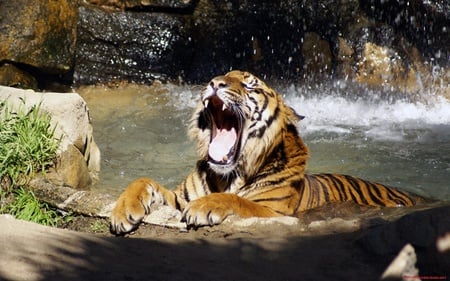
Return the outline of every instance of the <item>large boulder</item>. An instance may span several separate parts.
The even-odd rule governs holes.
[[[162,13],[138,13],[106,10],[88,6],[80,6],[79,10],[78,37],[74,81],[79,84],[91,84],[123,80],[141,83],[151,83],[156,78],[175,77],[181,74],[182,69],[187,68],[192,47],[187,34],[185,32],[185,21],[181,15],[169,15]]]
[[[78,12],[78,0],[60,0],[56,1],[40,0],[18,0],[16,1],[0,1],[0,8],[1,12],[0,21],[0,61],[0,67],[5,63],[12,63],[19,66],[28,72],[34,72],[40,74],[47,74],[51,75],[68,73],[73,67],[74,63],[76,32],[76,28]],[[0,81],[2,81],[2,75],[9,75],[7,71],[5,74],[0,75]]]
[[[58,184],[77,189],[87,189],[97,175],[100,169],[100,152],[93,138],[93,131],[86,102],[77,93],[39,93],[29,90],[22,90],[8,87],[0,86],[0,101],[6,101],[13,109],[21,106],[25,109],[28,109],[35,105],[40,104],[41,110],[50,114],[51,118],[52,126],[55,126],[55,138],[61,138],[60,146],[57,153],[57,161],[55,169],[51,171],[47,175],[48,179]]]

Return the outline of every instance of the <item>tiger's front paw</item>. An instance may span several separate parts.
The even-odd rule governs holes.
[[[164,204],[164,197],[154,188],[150,179],[145,178],[141,178],[132,182],[123,193],[119,197],[113,210],[110,217],[111,221],[110,230],[112,234],[121,235],[130,232],[137,228],[141,221],[143,220],[144,216],[150,213],[150,207],[155,204]]]
[[[210,226],[217,225],[221,223],[229,216],[233,214],[233,210],[232,205],[228,202],[226,194],[211,194],[206,196],[190,202],[185,208],[183,212],[181,221],[186,223],[188,227],[192,227],[196,228],[202,226]]]

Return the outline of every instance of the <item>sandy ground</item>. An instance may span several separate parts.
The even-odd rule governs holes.
[[[377,280],[386,265],[391,261],[390,257],[376,262],[366,258],[362,250],[354,245],[355,233],[314,237],[308,236],[297,236],[221,238],[216,234],[209,237],[204,233],[180,233],[174,237],[173,230],[167,229],[153,230],[151,239],[140,235],[121,237],[98,235],[48,227],[22,221],[3,215],[0,219],[0,280],[7,280]]]
[[[227,231],[227,226],[185,231],[158,226],[144,225],[133,235],[125,237],[114,237],[108,233],[96,234],[48,227],[18,220],[8,215],[0,215],[0,280],[379,280],[384,270],[395,257],[398,250],[390,251],[393,246],[388,244],[394,240],[399,240],[398,231],[403,238],[414,232],[408,229],[409,225],[421,224],[426,229],[440,233],[419,231],[421,239],[417,240],[421,247],[416,247],[421,273],[440,278],[450,278],[450,266],[441,263],[443,255],[434,261],[433,251],[429,251],[428,241],[441,233],[450,232],[450,205],[435,212],[427,211],[400,221],[386,228],[388,232],[373,232],[374,226],[368,229],[346,232],[338,232],[345,230],[344,224],[352,225],[354,221],[344,221],[336,220],[330,227],[317,231],[304,231],[301,225],[288,225],[272,224],[260,227],[258,232],[244,228]],[[372,243],[375,247],[375,253],[362,246],[361,241],[372,230]],[[377,241],[377,237],[388,237],[387,251],[381,242]],[[450,251],[445,257],[444,262],[450,262]]]

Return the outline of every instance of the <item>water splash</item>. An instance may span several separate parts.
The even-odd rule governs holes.
[[[333,133],[340,134],[361,133],[366,136],[378,140],[405,140],[406,136],[405,131],[417,129],[431,129],[439,127],[450,127],[450,100],[440,96],[430,96],[427,100],[416,101],[404,97],[401,93],[388,95],[381,93],[359,93],[352,90],[353,95],[343,95],[338,89],[327,93],[319,92],[315,89],[306,89],[302,87],[297,87],[292,85],[285,90],[285,101],[300,114],[307,117],[299,124],[303,135],[318,133]]]

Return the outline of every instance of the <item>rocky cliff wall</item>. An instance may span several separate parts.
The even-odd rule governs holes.
[[[419,91],[425,86],[448,85],[450,78],[450,3],[445,0],[412,0],[408,1],[380,0],[361,1],[355,0],[288,1],[224,0],[91,0],[87,1],[67,0],[50,1],[46,0],[21,1],[1,1],[0,34],[0,84],[28,88],[50,88],[55,81],[69,86],[74,85],[122,82],[151,83],[155,80],[179,79],[194,83],[208,81],[212,76],[234,69],[247,69],[263,77],[299,81],[309,81],[326,77],[349,78],[361,83],[409,92]]]

